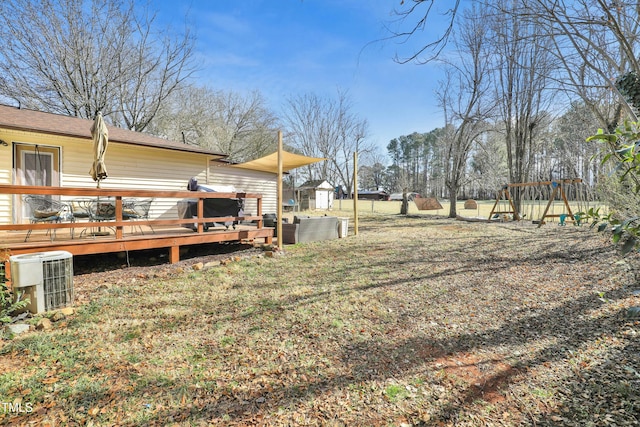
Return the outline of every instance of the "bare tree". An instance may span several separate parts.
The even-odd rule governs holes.
[[[615,86],[616,78],[629,71],[640,72],[640,63],[637,58],[640,53],[640,10],[635,2],[598,0],[575,0],[570,2],[553,0],[524,0],[518,8],[511,11],[517,15],[519,19],[536,23],[553,42],[554,47],[553,51],[564,71],[563,87],[578,96],[593,110],[603,127],[612,130],[620,119],[623,107],[633,117],[633,112],[620,98],[614,103],[601,103],[607,92],[617,93]]]
[[[550,40],[544,36],[537,22],[529,22],[518,19],[516,13],[502,13],[506,10],[514,12],[520,6],[512,0],[502,0],[494,3],[495,13],[486,15],[492,24],[492,34],[495,76],[495,99],[499,100],[499,122],[503,124],[510,183],[518,183],[528,181],[531,174],[531,169],[540,139],[539,135],[548,119],[548,112],[551,99],[549,95],[549,77],[554,69],[555,64],[550,54]],[[522,196],[518,191],[514,191],[513,197],[519,209]]]
[[[368,125],[367,121],[358,117],[352,110],[351,102],[346,92],[338,91],[337,99],[323,98],[315,94],[306,94],[293,97],[288,99],[283,119],[288,132],[287,139],[292,146],[304,155],[316,157],[325,157],[327,161],[313,164],[306,167],[304,173],[307,179],[324,179],[335,185],[343,184],[351,195],[353,180],[353,165],[351,161],[354,152],[363,153],[371,152],[373,148],[372,144],[366,140],[368,132]]]
[[[506,147],[504,142],[504,138],[494,127],[490,127],[485,135],[478,141],[472,154],[471,169],[471,178],[475,183],[477,194],[475,197],[484,199],[495,197],[495,191],[503,186],[508,180],[508,170],[506,158]]]
[[[599,125],[612,133],[625,116],[636,120],[638,115],[629,99],[631,93],[640,93],[640,10],[637,3],[623,0],[473,0],[466,5],[483,5],[494,8],[496,27],[495,34],[497,82],[495,99],[501,100],[501,121],[505,138],[511,182],[525,181],[533,175],[540,178],[545,173],[568,173],[570,163],[579,162],[583,164],[575,170],[595,177],[599,173],[594,167],[588,168],[581,156],[575,156],[573,151],[560,148],[566,141],[549,140],[554,128],[549,126],[551,114],[560,115],[578,100],[591,111],[595,120],[585,126],[593,128]],[[418,39],[424,29],[441,18],[434,10],[438,2],[425,0],[406,1],[400,0],[399,19],[390,30],[393,37],[400,37],[405,41]],[[461,18],[460,3],[449,3],[450,12],[444,16],[447,30],[434,40],[427,39],[420,49],[408,43],[408,49],[415,49],[398,62],[426,63],[440,57],[452,34],[453,23]],[[568,97],[560,99],[556,96],[551,104],[546,96],[553,90],[562,90]],[[620,159],[614,147],[610,147],[614,157]],[[618,89],[624,84],[632,85],[631,89]],[[637,97],[635,108],[640,108],[640,96]],[[640,179],[634,182],[640,187]]]
[[[520,22],[522,27],[533,26],[538,29],[538,40],[544,33],[549,39],[543,47],[556,58],[555,66],[563,70],[554,81],[571,95],[577,95],[590,107],[603,126],[611,132],[620,119],[623,109],[633,118],[635,114],[625,102],[601,103],[602,99],[608,97],[603,88],[618,96],[615,86],[616,78],[627,72],[640,72],[640,10],[636,3],[623,0],[522,0],[498,1],[472,0],[471,5],[483,4],[495,8],[498,14],[509,15],[512,22]],[[400,0],[400,4],[395,10],[396,20],[389,24],[390,37],[408,45],[409,53],[395,58],[399,62],[428,63],[438,58],[448,43],[455,23],[460,18],[460,1],[446,3],[445,9],[438,9],[436,0]],[[410,39],[418,39],[429,26],[437,21],[441,24],[444,15],[445,29],[433,39],[428,39],[418,49],[407,43]],[[525,35],[528,44],[535,42]]]
[[[0,42],[4,48],[0,52],[0,97],[16,102],[28,108],[92,119],[99,110],[109,121],[118,126],[139,131],[144,130],[156,114],[162,103],[192,72],[193,39],[188,31],[175,38],[155,28],[155,17],[145,8],[138,9],[135,0],[6,0],[0,3],[0,14],[3,24],[0,28]]]
[[[277,147],[277,134],[278,120],[274,113],[266,106],[266,101],[260,92],[254,91],[245,96],[232,91],[216,91],[210,88],[189,85],[175,91],[162,107],[149,128],[152,133],[174,140],[182,140],[186,143],[202,146],[227,155],[229,160],[239,162],[255,159],[275,151]]]
[[[267,107],[266,101],[260,92],[254,91],[244,96],[230,91],[218,91],[215,96],[216,102],[212,105],[213,113],[213,129],[214,147],[229,155],[230,159],[234,161],[244,161],[257,158],[277,150],[277,130],[279,121],[275,114]]]
[[[561,168],[570,172],[570,176],[581,177],[588,185],[594,185],[605,171],[601,162],[602,156],[598,142],[586,142],[587,138],[594,133],[592,127],[598,120],[592,109],[588,107],[582,102],[576,102],[561,116],[553,121],[552,125],[554,148],[559,153],[558,157],[562,160]]]
[[[409,173],[406,169],[402,169],[399,174],[396,184],[400,190],[402,194],[402,202],[400,208],[400,215],[407,215],[409,207],[408,198],[407,194],[411,184],[410,179]]]
[[[173,92],[163,103],[158,112],[147,128],[147,131],[155,135],[175,141],[182,141],[186,144],[191,144],[214,149],[215,141],[212,137],[214,130],[211,106],[216,104],[215,92],[211,89],[189,85],[184,85]]]
[[[407,43],[409,39],[417,37],[430,27],[430,22],[434,21],[442,23],[444,18],[445,25],[443,31],[428,41],[421,47],[401,56],[396,53],[395,61],[403,64],[413,62],[420,64],[425,64],[436,60],[446,46],[452,33],[460,5],[460,0],[448,1],[444,10],[437,7],[445,3],[434,0],[399,0],[399,7],[394,9],[395,20],[389,24],[388,29],[393,39],[399,40],[401,44]]]
[[[490,111],[490,104],[486,98],[489,87],[488,77],[490,77],[487,44],[488,25],[480,10],[473,8],[465,13],[465,19],[461,22],[459,34],[455,41],[460,57],[457,62],[449,61],[447,65],[447,78],[442,84],[438,93],[440,104],[444,111],[447,125],[442,137],[443,146],[445,150],[445,180],[450,202],[449,217],[456,218],[456,203],[459,189],[464,184],[469,156],[474,145],[486,129],[486,120]]]

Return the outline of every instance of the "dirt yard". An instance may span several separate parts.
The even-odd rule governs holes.
[[[632,308],[640,305],[637,255],[621,259],[607,239],[586,227],[548,225],[539,229],[529,223],[471,223],[416,214],[408,217],[382,214],[361,218],[359,235],[336,240],[284,247],[284,253],[271,256],[250,247],[225,247],[222,254],[195,248],[190,258],[170,266],[159,254],[131,254],[131,260],[105,258],[78,264],[76,278],[76,313],[52,324],[52,329],[30,332],[0,343],[0,402],[20,403],[0,411],[0,423],[7,425],[47,425],[402,426],[604,426],[640,425],[640,322]]]

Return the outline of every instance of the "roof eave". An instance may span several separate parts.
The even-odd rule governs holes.
[[[210,151],[197,146],[189,145],[185,144],[184,148],[179,145],[165,145],[149,143],[141,141],[125,140],[109,137],[109,143],[117,143],[169,150],[186,152],[209,155],[218,159],[221,159],[227,157],[227,155]],[[0,127],[5,129],[23,132],[35,132],[43,134],[64,137],[72,137],[76,138],[87,139],[87,135],[70,132],[58,132],[36,127],[17,126],[13,125],[2,124]]]

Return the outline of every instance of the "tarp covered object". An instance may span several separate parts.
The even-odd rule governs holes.
[[[438,210],[443,208],[439,201],[435,198],[424,198],[416,197],[414,200],[415,204],[419,210]]]
[[[264,157],[240,164],[232,165],[232,167],[267,172],[278,174],[278,153],[276,152]],[[282,167],[283,172],[286,172],[296,168],[324,160],[327,160],[323,158],[310,157],[292,153],[286,151],[282,151],[283,169]]]

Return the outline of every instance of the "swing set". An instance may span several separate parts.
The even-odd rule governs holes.
[[[524,192],[521,200],[529,202],[530,212],[528,217],[533,218],[535,213],[539,214],[541,210],[541,203],[545,196],[545,192],[549,194],[547,203],[541,216],[538,220],[532,220],[540,227],[544,224],[546,219],[551,218],[558,218],[561,225],[565,225],[566,221],[572,221],[576,225],[580,225],[580,215],[574,214],[569,203],[565,190],[565,186],[573,185],[575,186],[582,183],[582,179],[578,178],[566,179],[548,181],[517,183],[505,185],[497,194],[496,201],[489,215],[489,221],[501,215],[505,218],[511,218],[515,221],[521,220],[526,214],[521,216],[511,196],[511,189]],[[584,202],[583,192],[576,187],[573,195],[578,202],[579,210]],[[557,198],[561,199],[564,209],[563,213],[555,214],[555,202]],[[538,201],[538,207],[536,212],[534,204],[535,199]]]

